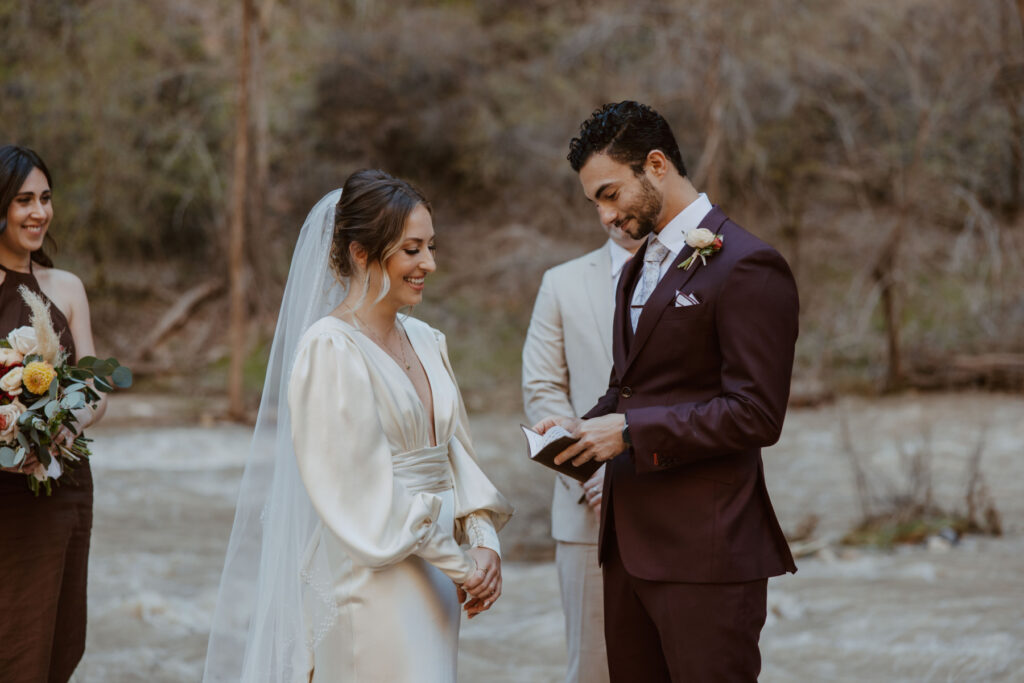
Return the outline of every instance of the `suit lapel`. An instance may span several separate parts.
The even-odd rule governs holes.
[[[686,245],[673,261],[669,268],[648,299],[641,312],[635,334],[630,344],[627,356],[620,371],[619,376],[632,365],[665,310],[674,300],[676,292],[682,289],[701,267],[706,267],[698,261],[688,269],[680,269],[679,265],[693,253],[694,249]],[[716,233],[726,219],[724,213],[714,206],[698,226]],[[627,308],[626,325],[630,325]]]
[[[585,274],[584,285],[596,325],[596,329],[602,331],[601,338],[607,361],[612,363],[612,340],[606,331],[610,331],[613,325],[614,303],[615,294],[610,274],[611,270],[611,260],[608,247],[606,245],[599,250],[591,254]]]
[[[621,378],[626,368],[626,360],[633,334],[631,329],[630,312],[630,304],[632,292],[643,263],[643,257],[647,246],[645,242],[623,268],[615,288],[615,308],[613,332],[613,358],[617,376]]]

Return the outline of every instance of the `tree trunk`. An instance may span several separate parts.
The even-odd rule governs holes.
[[[242,0],[242,40],[239,71],[232,195],[232,207],[228,246],[230,358],[228,378],[228,418],[241,421],[246,418],[243,393],[244,385],[243,367],[246,351],[244,252],[246,213],[246,183],[249,160],[249,98],[251,55],[251,37],[254,13],[253,0]]]
[[[269,155],[269,120],[264,53],[269,31],[269,15],[273,4],[266,0],[256,10],[251,39],[252,49],[250,91],[252,121],[250,127],[250,161],[247,203],[247,235],[246,256],[250,275],[260,286],[251,288],[247,293],[248,305],[257,317],[274,316],[279,302],[276,295],[279,290],[269,284],[276,279],[275,264],[277,254],[266,247],[270,244],[270,230],[266,218],[268,203],[269,175],[270,162]]]
[[[883,319],[887,341],[887,371],[885,385],[885,391],[894,391],[899,389],[903,380],[903,372],[901,360],[901,347],[897,289],[897,251],[903,230],[904,218],[901,214],[899,222],[890,234],[873,271],[873,277],[880,287]]]
[[[721,148],[724,137],[723,120],[726,103],[725,89],[721,83],[722,74],[721,69],[726,38],[726,34],[723,28],[723,20],[720,9],[709,17],[709,34],[713,37],[712,41],[713,49],[704,83],[704,94],[707,107],[704,113],[705,143],[695,169],[691,169],[691,177],[696,187],[707,193],[712,202],[721,202]]]

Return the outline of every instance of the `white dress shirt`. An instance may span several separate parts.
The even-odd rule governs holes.
[[[665,225],[659,233],[649,235],[649,240],[655,237],[668,249],[669,253],[661,262],[658,279],[662,279],[672,263],[686,245],[686,236],[691,230],[696,229],[713,207],[705,193],[701,193],[695,200],[681,211]]]

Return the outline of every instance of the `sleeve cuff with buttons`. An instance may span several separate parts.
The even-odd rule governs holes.
[[[465,518],[466,537],[471,547],[484,547],[493,550],[500,556],[501,552],[498,536],[489,514],[484,511],[474,511]]]

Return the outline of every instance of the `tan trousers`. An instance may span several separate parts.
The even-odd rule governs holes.
[[[602,573],[598,563],[597,544],[557,542],[556,561],[558,571],[568,650],[568,666],[565,683],[608,683],[609,677],[604,636],[603,584]]]

